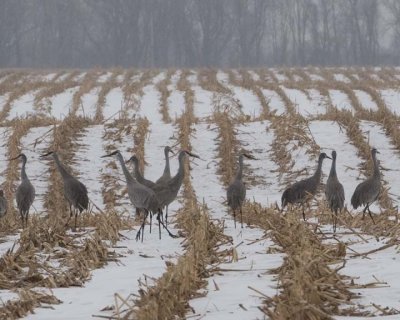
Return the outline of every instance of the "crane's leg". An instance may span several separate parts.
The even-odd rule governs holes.
[[[366,210],[368,209],[369,211],[369,205],[367,204],[363,211],[363,214],[362,219],[364,219]]]
[[[74,221],[75,230],[77,230],[77,223],[78,209],[75,209],[75,223]]]
[[[29,210],[26,212],[25,219],[25,226],[26,228],[28,224]]]
[[[302,210],[303,220],[306,221],[305,212],[304,206],[302,203]]]
[[[175,238],[177,238],[177,235],[172,234],[164,223],[165,222],[161,221],[161,219],[158,219],[160,224],[166,229],[170,237]],[[161,235],[160,238],[161,240]],[[157,217],[159,218],[159,216]]]
[[[150,227],[150,232],[151,234],[152,226],[152,217],[153,215],[151,211],[150,213],[150,224],[149,229]]]
[[[337,208],[334,213],[335,215],[334,214],[333,228],[333,232],[336,233],[337,218],[337,213],[338,215]]]
[[[142,223],[136,236],[136,241],[138,241],[141,237],[141,241],[143,242],[144,232],[145,221],[146,221],[148,213],[149,213],[146,209],[145,211],[144,218]]]
[[[73,215],[72,205],[70,204],[69,203],[70,215],[65,225],[65,227],[68,227],[69,223],[70,220]]]
[[[167,204],[166,209],[165,224],[166,226],[168,223],[167,221],[168,217],[168,206]]]
[[[242,211],[242,207],[240,207],[241,221],[241,228],[243,228],[243,218]]]
[[[161,209],[158,212],[157,217],[159,229],[159,238],[161,241],[161,222],[163,215],[163,213]]]
[[[374,224],[375,224],[375,222],[369,208],[369,205],[367,205],[368,211],[368,213]]]
[[[235,230],[236,228],[236,210],[233,209],[232,212],[233,210],[234,224]]]

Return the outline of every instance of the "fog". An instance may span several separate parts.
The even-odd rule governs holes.
[[[121,67],[157,68],[180,67],[260,67],[283,66],[398,65],[400,55],[400,1],[394,0],[180,0],[0,0],[0,67],[62,68]]]

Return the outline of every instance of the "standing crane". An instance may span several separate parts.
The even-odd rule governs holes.
[[[75,230],[77,227],[77,217],[83,210],[87,210],[89,202],[88,193],[86,186],[77,179],[70,174],[65,168],[60,161],[57,153],[52,151],[51,151],[41,156],[43,159],[51,155],[55,162],[57,168],[60,173],[63,180],[64,190],[64,195],[69,205],[70,212],[70,216],[66,224],[68,226],[70,219],[74,216],[75,223],[74,224]]]
[[[339,182],[336,171],[336,160],[337,154],[334,149],[332,152],[332,163],[330,172],[325,188],[325,193],[328,203],[330,210],[334,212],[335,215],[333,225],[333,229],[334,233],[336,232],[337,218],[339,212],[341,212],[344,206],[345,195],[343,185]]]
[[[368,178],[357,186],[351,199],[351,203],[354,209],[356,209],[360,206],[365,206],[363,213],[363,219],[367,210],[368,210],[368,213],[374,223],[375,222],[371,213],[369,207],[374,201],[376,201],[380,193],[381,185],[379,165],[376,155],[379,151],[375,148],[371,148],[371,154],[373,162],[373,174]]]
[[[304,221],[306,221],[305,216],[304,208],[304,204],[311,200],[315,195],[317,193],[320,182],[322,171],[322,163],[325,158],[332,159],[324,153],[321,153],[319,156],[317,169],[313,176],[303,180],[296,182],[285,190],[282,195],[281,202],[282,200],[282,211],[287,204],[291,204],[300,203],[302,207],[302,213]]]
[[[145,223],[150,211],[152,213],[157,213],[157,219],[159,223],[159,236],[161,239],[161,229],[160,225],[161,223],[171,237],[175,237],[167,228],[161,220],[162,211],[161,208],[162,208],[153,190],[144,185],[139,183],[129,172],[125,164],[123,157],[120,152],[117,150],[109,154],[102,156],[102,158],[107,157],[116,156],[116,157],[120,164],[123,172],[126,179],[128,194],[130,200],[133,206],[137,208],[145,211],[145,215],[142,223],[136,236],[136,240],[140,240],[140,236],[143,243],[144,229]]]
[[[163,174],[156,182],[156,184],[164,183],[171,179],[170,165],[169,158],[169,153],[175,154],[169,146],[167,146],[164,148],[165,160],[165,166]]]
[[[25,154],[21,153],[16,157],[9,160],[15,160],[20,158],[22,159],[21,176],[21,182],[17,189],[16,194],[16,199],[17,205],[21,218],[23,228],[27,226],[29,213],[30,208],[35,198],[35,188],[31,183],[26,173],[26,166],[27,158]]]
[[[184,162],[185,156],[190,156],[196,158],[200,158],[199,156],[192,153],[186,150],[180,151],[178,156],[179,166],[178,171],[175,176],[163,183],[159,183],[155,185],[153,189],[160,203],[161,208],[166,207],[166,211],[165,224],[167,224],[168,214],[168,208],[169,204],[173,202],[176,198],[182,184],[185,175],[184,168]]]
[[[6,215],[6,214],[8,210],[8,203],[4,195],[4,194],[3,190],[0,190],[0,218],[1,218]]]
[[[241,227],[243,228],[242,206],[246,196],[246,190],[245,185],[242,180],[243,164],[243,159],[244,157],[255,160],[255,158],[242,152],[239,156],[239,165],[235,177],[229,186],[227,190],[227,197],[228,205],[232,210],[234,218],[234,224],[236,229],[236,212],[238,208],[241,215]]]

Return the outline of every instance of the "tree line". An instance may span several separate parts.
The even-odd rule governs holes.
[[[125,67],[241,67],[329,65],[394,65],[399,63],[400,50],[400,1],[394,0],[111,0],[0,0],[0,67],[44,67],[49,68],[62,67],[79,68],[120,66]]]

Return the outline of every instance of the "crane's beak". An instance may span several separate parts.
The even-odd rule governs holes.
[[[188,151],[186,151],[188,155],[190,155],[192,157],[200,159],[200,157],[199,156]]]
[[[332,158],[326,155],[326,158],[330,159],[331,161],[332,159]]]
[[[110,157],[116,155],[119,151],[118,150],[113,152],[112,153],[101,156],[101,158]]]
[[[244,156],[249,159],[254,160],[258,160],[258,159],[251,155],[244,153],[243,152],[243,156]]]
[[[19,154],[19,155],[13,158],[9,159],[9,161],[15,160],[21,157],[21,154]]]
[[[45,154],[43,154],[39,157],[41,158],[44,158],[54,153],[52,152],[54,151],[51,151]]]

